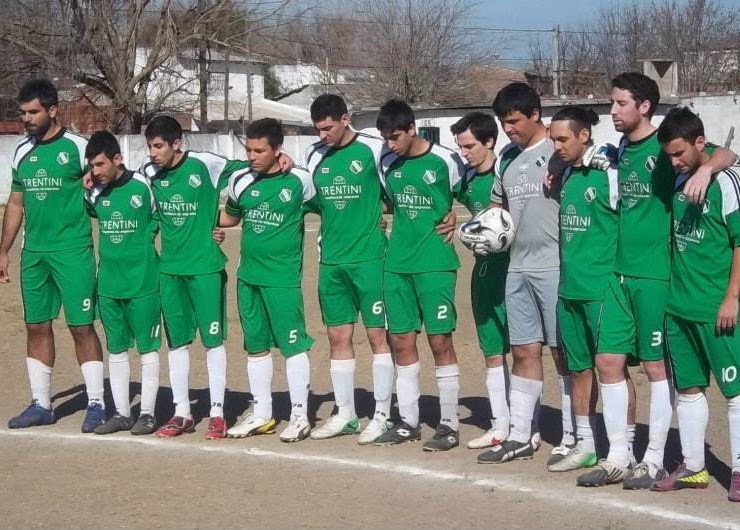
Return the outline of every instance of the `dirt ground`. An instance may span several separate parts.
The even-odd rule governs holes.
[[[474,332],[469,296],[470,254],[459,248],[463,264],[457,284],[458,324],[455,342],[461,365],[461,447],[444,454],[423,454],[420,442],[392,448],[359,447],[353,437],[286,445],[275,436],[208,442],[203,439],[205,424],[200,422],[195,433],[172,441],[123,434],[106,437],[79,434],[86,401],[70,338],[62,320],[55,323],[57,356],[53,385],[57,425],[20,431],[8,431],[4,421],[26,406],[30,397],[25,368],[25,339],[18,274],[19,244],[11,257],[12,284],[2,287],[0,360],[3,377],[0,393],[1,526],[5,528],[454,528],[599,528],[606,529],[740,527],[740,507],[725,500],[730,476],[726,405],[716,388],[711,389],[707,463],[713,478],[708,490],[670,493],[629,492],[613,486],[594,491],[575,487],[575,474],[548,474],[544,464],[561,432],[552,359],[545,357],[546,381],[541,421],[544,444],[533,460],[486,467],[475,463],[476,452],[463,447],[486,426],[489,413],[484,383],[485,370]],[[321,321],[316,294],[316,221],[308,222],[304,282],[308,328],[316,343],[311,353],[312,373],[311,420],[321,422],[331,414],[333,405],[328,368],[328,343]],[[229,314],[227,420],[231,425],[250,405],[233,281],[229,285]],[[362,327],[355,336],[358,361],[356,402],[363,423],[373,413],[370,352]],[[423,365],[421,411],[425,439],[439,420],[431,356],[422,335],[419,340]],[[192,351],[191,383],[194,412],[200,419],[208,413],[207,378],[203,348],[196,345]],[[647,442],[647,380],[635,369],[639,400],[637,453],[641,456]],[[289,410],[283,361],[277,361],[274,383],[276,417],[285,425]],[[166,358],[163,354],[161,388],[156,409],[161,422],[172,413]],[[232,230],[224,244],[231,279],[237,264],[240,232]],[[681,454],[674,418],[666,459],[671,469]],[[140,371],[134,361],[131,375],[136,382]],[[132,383],[132,394],[138,402],[138,383]],[[602,449],[606,442],[602,427],[599,435]]]

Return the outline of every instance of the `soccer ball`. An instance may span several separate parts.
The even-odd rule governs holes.
[[[514,237],[515,231],[513,220],[509,212],[499,207],[490,207],[480,212],[471,220],[461,226],[458,232],[458,238],[467,248],[480,255],[486,255],[490,253],[504,252],[509,248]]]

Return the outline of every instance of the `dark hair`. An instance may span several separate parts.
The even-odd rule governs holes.
[[[90,137],[85,150],[85,157],[88,161],[93,159],[103,153],[109,160],[113,160],[114,156],[121,153],[120,145],[114,135],[107,131],[97,131]]]
[[[52,106],[58,105],[58,91],[52,82],[47,79],[33,79],[28,81],[20,88],[18,99],[19,103],[27,103],[32,101],[38,99],[42,106],[47,110]]]
[[[311,120],[315,123],[323,120],[329,118],[333,120],[340,120],[343,115],[348,114],[347,106],[343,98],[338,95],[332,94],[321,94],[312,103],[310,107]]]
[[[493,111],[500,120],[514,112],[519,111],[528,118],[532,117],[534,111],[537,110],[541,116],[542,111],[540,97],[532,87],[525,83],[517,82],[508,85],[501,89],[496,96],[493,103]]]
[[[625,72],[616,76],[612,81],[612,87],[629,91],[638,106],[644,101],[650,101],[650,108],[647,115],[651,119],[660,101],[660,94],[658,86],[654,80],[643,74],[638,72]]]
[[[484,144],[488,141],[492,139],[495,145],[498,135],[498,128],[494,117],[489,114],[481,112],[471,112],[464,116],[450,127],[450,131],[454,136],[462,133],[469,129],[475,138],[480,142]]]
[[[579,106],[570,106],[562,109],[555,114],[551,121],[570,121],[570,128],[576,134],[585,128],[591,133],[592,127],[599,122],[598,114],[592,109]]]
[[[246,137],[249,139],[267,138],[269,145],[274,148],[283,144],[284,138],[284,134],[282,129],[281,122],[273,118],[264,118],[251,122],[246,129]]]
[[[398,130],[407,131],[415,124],[415,117],[412,108],[404,101],[398,98],[394,98],[389,100],[380,107],[376,122],[376,127],[381,133],[386,132],[386,133]]]
[[[145,130],[145,136],[147,140],[152,140],[155,138],[159,137],[171,145],[177,140],[181,140],[183,135],[182,127],[176,119],[170,116],[161,115],[155,117],[150,121]]]
[[[705,136],[704,126],[702,121],[699,117],[686,107],[678,107],[672,109],[668,112],[658,128],[657,133],[657,138],[659,142],[664,144],[680,138],[685,140],[693,144],[699,136]]]

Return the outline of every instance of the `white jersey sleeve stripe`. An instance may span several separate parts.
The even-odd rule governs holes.
[[[218,184],[220,176],[224,170],[228,160],[222,156],[207,152],[199,152],[189,151],[188,156],[201,161],[207,169],[211,183],[214,188],[218,188]]]
[[[740,208],[740,176],[736,170],[740,170],[740,168],[729,168],[721,172],[717,176],[717,183],[721,186],[722,202],[722,219],[726,221],[727,216],[736,211]]]
[[[615,167],[610,167],[606,172],[608,181],[609,191],[609,203],[612,210],[617,210],[620,198],[620,191],[618,179],[618,171]]]

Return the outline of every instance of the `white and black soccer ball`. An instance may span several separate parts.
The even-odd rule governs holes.
[[[513,219],[508,211],[499,207],[490,207],[480,212],[472,219],[459,227],[458,237],[465,247],[480,255],[486,255],[490,253],[504,252],[509,249],[515,234],[515,229]]]

